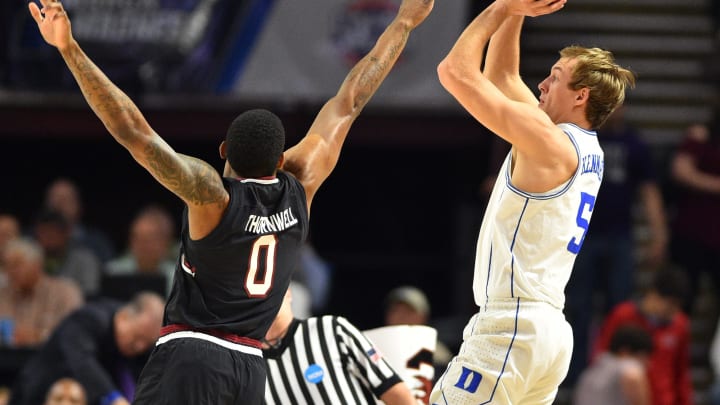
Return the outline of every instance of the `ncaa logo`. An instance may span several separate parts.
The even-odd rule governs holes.
[[[336,19],[332,33],[332,41],[343,56],[348,65],[353,65],[372,49],[377,39],[389,23],[394,19],[399,8],[399,1],[387,0],[351,0],[343,9]]]
[[[312,364],[305,370],[304,375],[305,379],[310,383],[317,384],[321,382],[324,377],[324,371],[322,367],[316,364]]]

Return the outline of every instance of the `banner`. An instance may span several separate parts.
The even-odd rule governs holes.
[[[233,99],[279,103],[321,103],[333,96],[354,64],[370,50],[379,36],[397,13],[401,0],[315,0],[311,1],[239,0],[62,0],[70,18],[74,36],[93,61],[122,89],[132,96],[150,93],[155,95],[194,94],[229,96]],[[437,65],[448,52],[465,25],[468,1],[436,1],[432,13],[411,35],[405,50],[372,101],[374,106],[407,107],[457,107],[457,102],[440,86],[436,71]],[[76,83],[56,50],[43,41],[27,9],[27,0],[1,0],[0,5],[3,40],[0,49],[3,65],[0,71],[0,87],[16,90],[55,91],[78,91]]]
[[[377,349],[409,387],[418,400],[418,404],[428,404],[434,376],[433,355],[436,347],[437,337],[437,331],[432,327],[421,325],[399,325],[397,326],[389,326],[363,331],[366,337],[371,340]]]
[[[133,93],[154,92],[217,92],[229,73],[234,81],[234,72],[228,72],[227,66],[237,59],[237,44],[254,40],[253,28],[259,29],[258,23],[263,21],[272,4],[272,0],[62,0],[63,5],[71,19],[73,35],[93,61],[122,89]],[[8,24],[6,30],[4,82],[8,88],[36,90],[63,90],[76,89],[75,83],[55,49],[44,43],[27,9],[27,1],[3,0]]]
[[[283,102],[323,102],[335,94],[343,80],[355,62],[367,53],[388,24],[396,15],[401,0],[315,0],[276,2],[244,67],[238,72],[239,78],[234,87],[236,94],[244,99],[250,98]],[[436,1],[431,15],[413,32],[400,59],[371,102],[375,106],[415,107],[454,106],[458,105],[441,86],[437,77],[436,68],[459,36],[466,23],[467,1]]]

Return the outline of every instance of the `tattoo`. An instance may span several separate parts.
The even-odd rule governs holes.
[[[369,55],[361,62],[352,69],[348,76],[350,80],[354,80],[358,75],[358,92],[356,98],[356,106],[362,108],[369,100],[376,91],[384,79],[404,48],[410,33],[410,29],[404,29],[399,37],[392,39],[394,40],[389,47],[378,55]]]
[[[63,55],[83,94],[88,103],[116,140],[130,150],[139,162],[143,164],[160,183],[188,203],[199,205],[220,204],[225,200],[227,193],[218,172],[211,166],[202,160],[178,154],[167,145],[163,140],[153,133],[139,109],[126,94],[113,84],[101,70],[88,58],[80,48],[72,48],[69,52]]]
[[[221,203],[227,194],[217,170],[202,160],[176,153],[164,142],[158,139],[152,141],[145,147],[144,154],[147,161],[149,171],[153,174],[155,178],[171,191],[187,202],[198,205]]]
[[[136,124],[145,121],[140,111],[130,98],[114,85],[98,67],[78,48],[74,48],[66,58],[67,65],[73,74],[86,100],[95,113],[108,128],[113,136],[120,142],[132,141],[137,134],[121,128],[132,128]]]

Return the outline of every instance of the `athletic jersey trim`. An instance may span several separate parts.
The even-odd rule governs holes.
[[[593,130],[588,130],[581,127],[573,123],[568,123],[562,123],[557,125],[568,125],[572,126],[588,135],[593,136],[597,136],[597,132]]]
[[[268,184],[274,184],[279,182],[279,180],[276,176],[271,179],[264,178],[260,179],[250,178],[245,179],[239,178],[237,179],[242,183],[247,183]]]
[[[178,324],[168,324],[170,325],[163,326],[161,330],[161,337],[178,332],[192,332],[204,334],[230,343],[243,345],[259,349],[263,346],[260,341],[250,338],[241,336],[228,332],[212,329],[196,329],[188,325]]]
[[[262,350],[257,348],[247,346],[226,341],[216,337],[199,332],[191,331],[179,331],[181,332],[176,332],[160,337],[156,343],[156,346],[158,346],[172,340],[186,338],[191,338],[203,340],[210,342],[228,349],[248,354],[257,356],[262,358]]]
[[[579,174],[581,169],[580,154],[580,150],[578,145],[571,133],[562,129],[565,134],[569,137],[574,147],[578,160],[576,172],[573,175],[564,185],[559,186],[559,191],[557,188],[544,193],[532,193],[521,190],[512,185],[511,181],[510,172],[512,165],[512,152],[509,153],[509,157],[505,171],[506,185],[511,190],[522,197],[537,200],[545,200],[557,197],[565,193],[572,185]],[[589,134],[594,136],[594,133],[590,133],[577,126],[577,128]]]

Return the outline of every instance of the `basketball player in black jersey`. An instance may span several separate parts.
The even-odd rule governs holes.
[[[174,285],[166,307],[163,333],[140,378],[134,404],[259,404],[263,402],[265,371],[259,341],[265,334],[279,309],[298,256],[298,250],[307,235],[309,210],[314,194],[336,165],[342,145],[353,122],[389,72],[406,44],[410,32],[426,18],[433,5],[433,0],[403,0],[397,15],[377,41],[374,47],[349,73],[336,95],[323,106],[305,137],[295,146],[284,152],[284,131],[280,119],[266,110],[252,110],[239,115],[232,123],[220,148],[221,157],[227,162],[222,177],[207,162],[177,153],[152,129],[134,103],[103,74],[84,53],[72,36],[70,21],[58,0],[40,0],[42,9],[32,1],[29,7],[44,39],[57,48],[79,85],[86,100],[114,138],[157,180],[185,203],[181,253],[175,274]],[[120,398],[113,405],[126,403]]]

